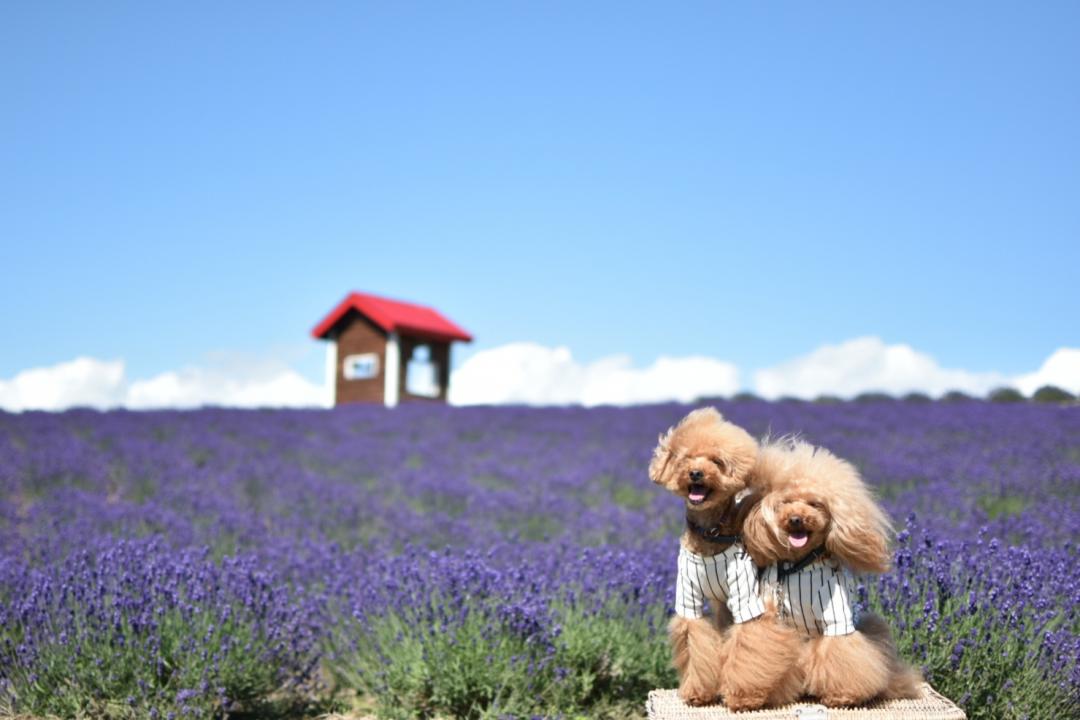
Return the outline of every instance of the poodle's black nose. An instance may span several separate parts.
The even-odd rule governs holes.
[[[692,482],[700,482],[704,477],[703,471],[696,469],[689,471],[689,476]]]
[[[803,519],[799,516],[793,516],[788,519],[788,524],[791,529],[801,529],[803,526]]]

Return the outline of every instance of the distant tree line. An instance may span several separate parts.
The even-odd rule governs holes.
[[[863,403],[901,401],[911,403],[950,402],[960,402],[984,400],[999,403],[1009,403],[1032,402],[1058,404],[1075,404],[1078,400],[1077,396],[1057,386],[1046,385],[1039,388],[1029,398],[1014,387],[1001,387],[991,390],[985,397],[981,397],[954,390],[946,393],[936,399],[923,392],[910,392],[899,396],[877,391],[860,393],[849,401]],[[810,401],[819,404],[829,404],[849,402],[838,396],[823,394]],[[753,392],[739,392],[730,399],[737,402],[763,400]],[[805,402],[801,399],[788,396],[783,396],[778,401]]]

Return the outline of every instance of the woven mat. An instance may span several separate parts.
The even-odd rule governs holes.
[[[675,689],[652,690],[649,694],[646,706],[649,720],[722,720],[731,718],[759,720],[830,720],[834,718],[852,720],[967,720],[964,712],[951,701],[938,693],[928,684],[922,683],[923,697],[918,699],[879,701],[855,708],[829,708],[815,703],[803,702],[766,710],[733,712],[721,705],[698,707],[688,706],[679,699]]]

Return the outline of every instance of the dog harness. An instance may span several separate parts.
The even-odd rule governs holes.
[[[698,525],[691,520],[689,515],[686,520],[687,526],[689,530],[707,542],[717,544],[731,544],[740,542],[741,538],[738,534],[730,535],[721,534],[724,528],[723,524],[707,527]]]
[[[712,603],[725,603],[736,623],[742,623],[764,614],[764,603],[760,595],[756,567],[741,543],[735,543],[721,553],[709,556],[703,556],[680,547],[676,588],[675,613],[682,617],[692,619],[704,617],[706,598]]]
[[[782,619],[808,636],[842,636],[855,632],[857,613],[850,599],[856,595],[854,578],[850,572],[835,560],[818,557],[805,565],[781,563],[767,567],[762,572],[760,580],[763,596],[775,600]]]

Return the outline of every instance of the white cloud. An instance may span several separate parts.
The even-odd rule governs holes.
[[[635,368],[628,356],[614,355],[586,364],[575,361],[567,347],[551,348],[532,343],[515,343],[477,352],[453,373],[449,397],[453,404],[616,405],[670,401],[689,402],[703,396],[730,396],[740,389],[736,366],[707,356],[661,357],[647,367]],[[0,379],[0,410],[16,411],[33,409],[58,410],[71,407],[187,408],[208,405],[243,407],[310,407],[323,405],[327,394],[321,383],[314,383],[281,362],[231,355],[210,357],[209,367],[191,367],[142,379],[128,379],[123,361],[82,357],[48,367],[25,370],[8,379]],[[1059,348],[1035,372],[1011,377],[995,372],[978,373],[941,367],[933,357],[902,344],[887,345],[877,337],[864,337],[818,348],[811,353],[754,373],[754,391],[766,398],[791,396],[809,399],[826,394],[850,397],[862,392],[879,391],[895,395],[918,390],[935,396],[956,389],[981,397],[995,387],[1013,385],[1028,396],[1043,385],[1055,385],[1073,393],[1080,393],[1080,348]]]
[[[687,402],[703,396],[727,395],[738,391],[738,372],[734,365],[710,358],[697,356],[677,358],[661,357],[647,368],[634,368],[629,357],[622,355],[609,356],[588,364],[577,363],[566,347],[551,348],[532,343],[514,343],[475,353],[453,374],[450,386],[450,401],[455,404],[493,404],[518,403],[539,405],[578,404],[589,406],[604,404],[621,405],[675,400]]]
[[[787,396],[809,399],[828,394],[849,397],[865,392],[878,391],[896,395],[917,390],[937,396],[953,389],[980,396],[996,387],[1009,384],[1009,378],[996,372],[975,373],[960,369],[942,368],[933,357],[903,344],[887,345],[878,337],[863,337],[832,345],[823,346],[808,354],[754,373],[755,392],[768,399]]]
[[[1045,385],[1056,386],[1074,394],[1080,394],[1080,348],[1060,348],[1051,355],[1036,372],[1019,376],[1015,379],[1013,384],[1023,393],[1030,396],[1036,390]]]
[[[70,407],[87,406],[102,409],[124,406],[137,409],[167,407],[187,408],[208,405],[251,407],[317,406],[323,404],[326,393],[321,385],[313,383],[291,369],[274,363],[256,362],[248,367],[216,368],[192,368],[162,373],[149,379],[128,381],[123,361],[104,361],[82,356],[72,361],[21,372],[10,380],[0,380],[0,409],[11,411],[32,410],[59,410]]]
[[[245,375],[229,374],[218,370],[198,368],[188,368],[177,372],[165,372],[149,379],[132,382],[128,390],[126,406],[136,409],[172,407],[187,408],[209,405],[240,407],[297,407],[322,405],[326,394],[322,385],[315,385],[291,369],[259,370]]]
[[[0,380],[0,408],[12,411],[31,409],[57,410],[75,406],[92,407],[102,409],[122,404],[125,394],[124,361],[103,361],[87,357],[80,357],[73,360],[48,367],[30,369],[18,373],[11,380]]]

